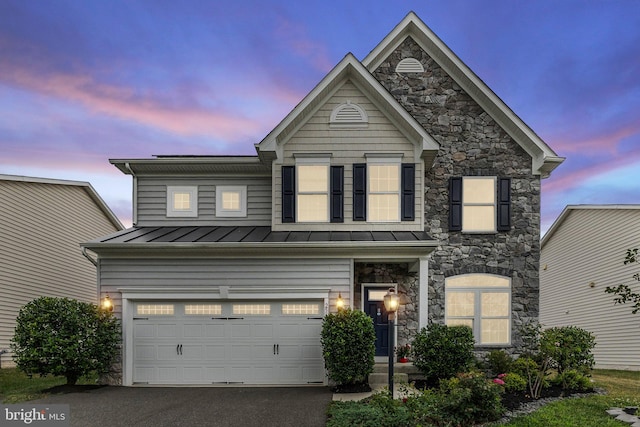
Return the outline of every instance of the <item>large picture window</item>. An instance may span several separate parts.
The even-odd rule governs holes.
[[[446,279],[445,286],[446,294],[445,309],[446,325],[467,325],[473,329],[476,345],[506,345],[510,344],[511,328],[511,287],[509,278],[487,274],[470,274],[451,277]]]

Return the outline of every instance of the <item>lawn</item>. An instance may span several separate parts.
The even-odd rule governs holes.
[[[0,369],[0,403],[16,403],[40,398],[45,396],[48,390],[54,387],[64,385],[67,380],[63,377],[50,375],[43,377],[38,375],[34,375],[30,378],[25,374],[17,369],[13,368]],[[78,380],[78,384],[96,384],[96,377],[82,378]]]

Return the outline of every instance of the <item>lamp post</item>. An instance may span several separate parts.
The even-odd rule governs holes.
[[[387,293],[384,297],[383,301],[388,315],[388,365],[388,384],[392,399],[394,398],[394,384],[393,380],[394,374],[394,333],[395,313],[397,312],[399,304],[399,297],[396,293],[394,288],[389,288]]]

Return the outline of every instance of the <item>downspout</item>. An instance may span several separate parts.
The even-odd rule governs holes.
[[[82,247],[82,252],[83,256],[89,260],[93,265],[97,267],[98,266],[98,262],[87,253],[87,249],[86,247]]]
[[[132,208],[132,225],[135,226],[137,225],[137,214],[138,210],[137,205],[137,177],[131,168],[129,162],[126,162],[124,166],[129,172],[133,176],[132,203],[133,207]]]

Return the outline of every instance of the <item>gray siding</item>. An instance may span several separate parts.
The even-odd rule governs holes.
[[[344,188],[344,223],[320,224],[281,224],[281,165],[274,165],[273,182],[273,226],[275,230],[328,230],[421,230],[423,226],[423,207],[422,185],[424,173],[424,163],[419,159],[415,159],[415,147],[367,96],[348,80],[313,116],[308,119],[283,147],[283,165],[295,165],[294,153],[332,153],[331,165],[345,165]],[[392,224],[352,222],[352,188],[353,182],[351,165],[355,163],[366,163],[365,153],[403,153],[402,162],[416,163],[415,221],[400,222]],[[349,100],[361,106],[368,114],[369,122],[367,128],[338,129],[330,127],[329,120],[333,108]]]
[[[631,278],[638,270],[637,266],[623,266],[626,249],[639,247],[640,237],[640,209],[625,208],[621,209],[571,209],[565,219],[545,243],[542,249],[540,279],[540,321],[547,327],[573,325],[583,328],[595,334],[597,344],[594,351],[597,367],[640,370],[640,315],[632,315],[629,305],[614,305],[613,296],[604,292],[606,287],[626,283],[637,283]]]
[[[251,287],[257,290],[261,288],[289,288],[293,291],[309,288],[331,288],[331,299],[333,304],[340,291],[347,300],[352,276],[350,259],[183,259],[179,258],[145,259],[119,259],[101,258],[100,265],[101,292],[110,294],[116,304],[115,313],[121,315],[121,299],[117,288],[149,288],[169,292],[177,292],[182,288],[196,288],[200,287],[204,290],[214,290],[222,286],[228,286],[231,290],[235,287]]]
[[[244,225],[267,226],[271,224],[271,177],[230,178],[214,178],[196,177],[192,178],[162,177],[138,177],[137,182],[137,225],[141,226],[192,225]],[[242,185],[247,186],[247,216],[239,218],[216,218],[216,185]],[[198,186],[198,218],[167,218],[166,214],[167,204],[167,186]]]
[[[119,230],[105,215],[82,186],[0,180],[0,349],[7,349],[14,332],[16,316],[23,305],[40,296],[68,297],[90,302],[97,302],[96,269],[81,253],[80,244]],[[6,366],[11,362],[10,355],[2,355],[2,365]]]

